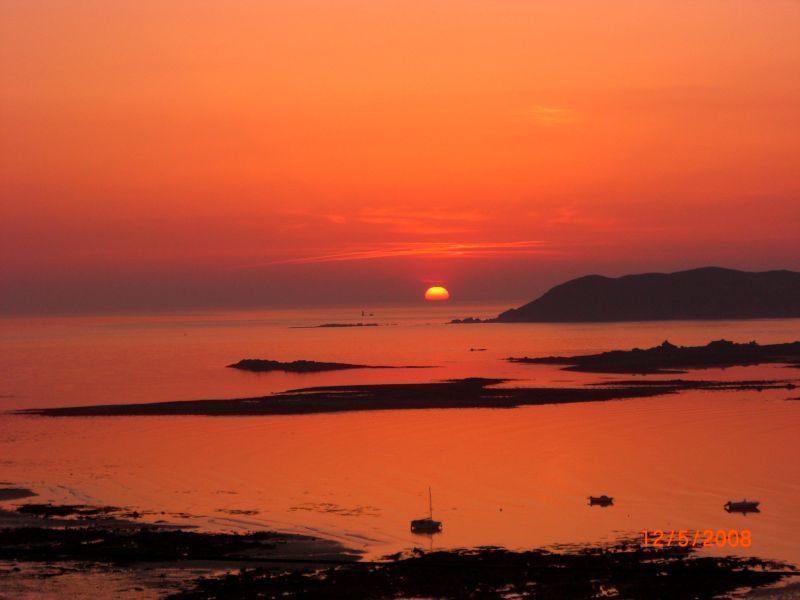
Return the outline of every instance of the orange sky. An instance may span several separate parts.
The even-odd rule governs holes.
[[[618,0],[614,1],[312,0],[229,2],[27,0],[0,4],[0,310],[8,312],[226,307],[293,303],[401,301],[418,298],[428,284],[446,284],[457,299],[525,301],[562,279],[589,272],[616,274],[717,264],[751,269],[800,267],[797,238],[800,224],[800,3],[795,0]]]

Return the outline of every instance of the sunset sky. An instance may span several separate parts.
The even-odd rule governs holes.
[[[592,272],[611,275],[712,265],[757,269],[800,268],[800,8],[798,0],[362,0],[158,1],[6,0],[0,4],[0,313],[163,310],[410,301],[420,299],[429,285],[446,285],[455,300],[521,303],[564,279]]]

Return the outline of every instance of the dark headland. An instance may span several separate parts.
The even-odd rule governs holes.
[[[594,275],[577,278],[554,287],[537,299],[520,307],[503,312],[490,322],[601,322],[667,320],[709,320],[800,317],[800,273],[786,270],[762,272],[747,272],[716,267],[707,267],[667,274],[657,273],[627,275],[616,278]],[[473,323],[481,321],[474,319],[457,320],[453,323]]]

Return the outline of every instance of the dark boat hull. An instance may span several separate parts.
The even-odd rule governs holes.
[[[430,519],[420,519],[416,520],[412,520],[410,530],[415,533],[439,533],[442,529],[442,522]]]
[[[603,496],[595,497],[591,496],[587,499],[589,499],[589,505],[608,506],[613,505],[613,497]]]
[[[741,502],[729,502],[724,505],[724,509],[728,512],[749,513],[756,513],[760,512],[759,507],[760,502],[756,501],[750,502],[745,501]]]

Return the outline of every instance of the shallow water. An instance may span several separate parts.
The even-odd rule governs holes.
[[[273,417],[145,417],[56,419],[0,414],[0,481],[33,488],[44,500],[120,505],[154,512],[148,518],[197,523],[211,529],[280,528],[338,538],[375,556],[415,545],[442,547],[491,544],[520,548],[558,543],[593,542],[647,529],[750,529],[754,545],[745,553],[800,562],[800,436],[800,402],[785,400],[799,393],[780,390],[759,392],[692,392],[650,399],[503,409],[396,411]],[[468,376],[495,376],[521,379],[525,385],[565,385],[615,377],[564,372],[552,367],[508,364],[506,356],[564,354],[656,345],[666,339],[678,344],[700,344],[718,338],[766,343],[800,339],[800,320],[642,323],[589,325],[444,325],[453,316],[496,314],[498,307],[428,306],[374,309],[379,327],[338,329],[289,328],[322,323],[367,321],[354,309],[136,317],[99,317],[0,321],[0,409],[260,395],[291,388],[338,383],[417,381]],[[223,367],[244,357],[328,360],[374,364],[432,365],[431,369],[348,371],[312,374],[252,374]],[[799,371],[770,366],[695,372],[692,377],[736,379],[800,377]],[[430,539],[409,534],[407,521],[427,513],[427,485],[433,487],[435,516],[444,521],[444,532]],[[763,511],[755,515],[730,515],[721,510],[725,500],[759,498]],[[585,496],[606,493],[616,498],[613,508],[587,507]]]

